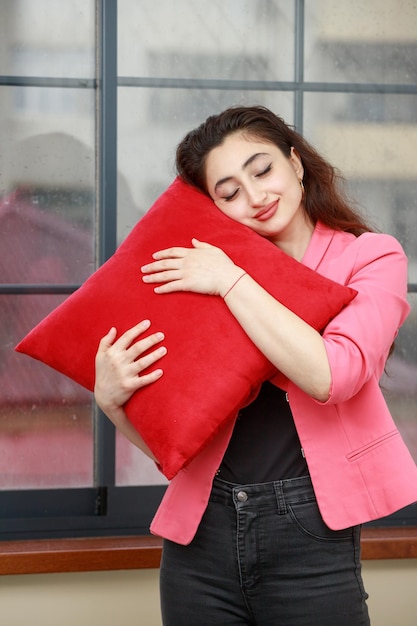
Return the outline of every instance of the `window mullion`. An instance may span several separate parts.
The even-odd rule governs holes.
[[[97,4],[98,10],[97,50],[98,56],[98,71],[99,77],[97,99],[98,121],[97,129],[98,139],[98,195],[97,218],[97,257],[99,266],[105,262],[115,251],[117,244],[117,0],[99,0]],[[95,437],[95,480],[98,487],[115,485],[115,431],[113,425],[101,412],[97,410]],[[105,514],[105,507],[101,507],[101,512]]]
[[[304,44],[305,30],[304,26],[305,10],[305,5],[304,0],[296,0],[295,5],[295,30],[294,75],[295,84],[294,101],[294,123],[295,127],[299,133],[303,133],[303,126],[304,90],[303,86],[304,80]]]

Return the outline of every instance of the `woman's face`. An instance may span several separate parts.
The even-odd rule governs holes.
[[[302,203],[302,192],[300,184],[304,172],[302,162],[292,147],[289,158],[274,144],[240,133],[227,136],[223,144],[213,149],[207,157],[205,171],[208,192],[219,209],[234,220],[246,225],[262,236],[269,239],[288,253],[297,258],[302,257],[311,237],[313,227],[305,213]]]

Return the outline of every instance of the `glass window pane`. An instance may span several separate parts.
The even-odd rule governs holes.
[[[0,146],[0,240],[2,252],[0,262],[1,282],[44,283],[81,283],[94,269],[95,164],[94,145],[94,93],[89,90],[71,90],[15,87],[1,87],[0,92],[0,128],[2,140]],[[74,106],[66,104],[63,111],[58,105],[66,100],[71,100]]]
[[[209,115],[220,111],[235,104],[259,104],[268,106],[285,118],[289,123],[293,123],[293,94],[289,92],[276,92],[164,89],[139,89],[131,87],[123,87],[118,89],[118,158],[120,182],[118,192],[118,237],[119,243],[128,233],[132,227],[170,183],[175,175],[175,150],[178,143],[188,131],[202,122]]]
[[[291,80],[293,76],[294,32],[294,3],[287,0],[212,0],[209,4],[204,0],[175,0],[159,0],[155,3],[151,0],[122,0],[119,4],[119,75],[132,76],[209,79],[240,80]]]
[[[13,348],[25,334],[63,300],[64,296],[44,296],[28,295],[14,296],[0,295],[0,489],[41,488],[91,486],[93,479],[93,445],[92,394],[62,375],[28,356],[16,353]]]
[[[395,343],[395,349],[386,366],[386,373],[381,382],[382,388],[394,418],[414,458],[417,463],[417,415],[416,411],[417,401],[417,294],[411,294],[409,299],[412,310]]]
[[[61,88],[59,79],[76,76],[93,77],[95,72],[94,1],[59,3],[46,0],[36,2],[7,0],[0,5],[0,74],[11,75],[54,77],[57,83],[54,87],[0,86],[0,277],[0,283],[20,285],[29,284],[82,283],[95,268],[95,94],[92,88]],[[9,295],[2,293],[0,300],[0,489],[75,487],[93,485],[93,462],[94,452],[92,395],[60,374],[27,356],[15,353],[14,347],[22,337],[63,300],[66,296],[38,295]]]
[[[189,130],[200,123],[209,115],[234,104],[263,104],[272,108],[292,123],[293,119],[293,94],[286,92],[260,92],[211,90],[207,91],[193,90],[119,88],[118,109],[118,151],[119,173],[118,196],[118,237],[119,243],[156,199],[172,181],[175,175],[174,160],[176,145]],[[165,479],[150,460],[128,443],[122,436],[118,436],[116,454],[116,480],[119,485],[132,485],[164,483]]]
[[[146,0],[140,3],[124,0],[118,4],[119,44],[119,74],[123,76],[233,80],[290,80],[293,75],[294,6],[292,2],[273,1],[251,2],[236,0],[226,3],[212,2],[207,13],[207,4],[199,0],[192,3],[181,0],[174,5],[168,0],[159,0],[156,14],[155,4]],[[245,103],[257,103],[273,107],[291,122],[293,115],[293,93],[266,93],[242,91],[128,88],[119,88],[118,103],[118,241],[123,240],[133,226],[175,177],[174,158],[176,145],[188,130],[202,122],[207,116],[234,104]],[[116,465],[117,484],[146,484],[166,482],[153,464],[118,434],[117,438]]]
[[[323,82],[397,83],[412,84],[417,82],[417,32],[415,26],[417,22],[417,6],[414,0],[404,0],[399,4],[397,0],[354,0],[334,2],[333,0],[305,0],[306,12],[305,80]]]
[[[375,228],[392,234],[398,238],[404,247],[409,259],[409,282],[417,282],[417,173],[415,169],[413,155],[417,148],[417,133],[415,124],[409,123],[408,113],[417,106],[416,96],[380,95],[370,98],[364,94],[307,94],[305,98],[305,135],[347,178],[348,190],[357,201]],[[417,422],[415,409],[417,401],[417,299],[416,294],[410,294],[411,312],[396,341],[396,349],[387,364],[386,373],[381,382],[383,390],[395,420],[416,460],[417,458]],[[395,103],[406,119],[400,122],[398,116],[380,114],[388,107]],[[352,115],[353,106],[357,109]]]
[[[71,0],[71,2],[57,2],[53,0],[3,0],[0,4],[0,74],[52,77],[93,77],[95,73],[94,30],[95,4],[94,0]]]
[[[366,107],[367,95],[355,94],[354,101],[363,114],[356,113],[354,120],[349,112],[352,105],[352,94],[322,94],[307,94],[305,98],[305,133],[311,141],[348,179],[351,192],[377,228],[392,234],[400,240],[409,258],[409,282],[417,282],[417,175],[414,156],[417,150],[417,126],[406,121],[400,122],[389,115],[375,122],[374,106],[380,111],[385,108],[387,99],[390,103],[396,102],[399,109],[416,112],[417,106],[417,96],[381,95],[372,99],[372,107]]]
[[[168,481],[158,469],[153,461],[145,455],[122,435],[116,431],[116,486],[131,486],[167,484]]]

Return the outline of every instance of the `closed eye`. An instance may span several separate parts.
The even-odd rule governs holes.
[[[227,196],[223,197],[223,199],[225,202],[229,202],[234,199],[234,198],[237,194],[239,190],[239,188],[237,188],[233,193]]]
[[[270,163],[266,168],[259,173],[254,176],[256,177],[261,177],[269,173],[272,169],[272,163]]]

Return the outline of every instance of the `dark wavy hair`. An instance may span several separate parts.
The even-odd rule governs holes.
[[[344,192],[342,185],[343,179],[335,168],[330,164],[297,132],[285,123],[283,119],[265,107],[259,106],[234,106],[219,114],[210,116],[198,127],[187,134],[177,147],[176,156],[176,166],[178,174],[184,181],[196,187],[208,196],[205,168],[207,157],[211,150],[221,145],[228,136],[234,133],[242,133],[247,136],[274,144],[289,158],[292,146],[301,158],[304,169],[303,181],[305,192],[303,204],[306,212],[314,224],[319,221],[334,229],[350,232],[357,236],[372,229],[361,214],[352,207]]]

